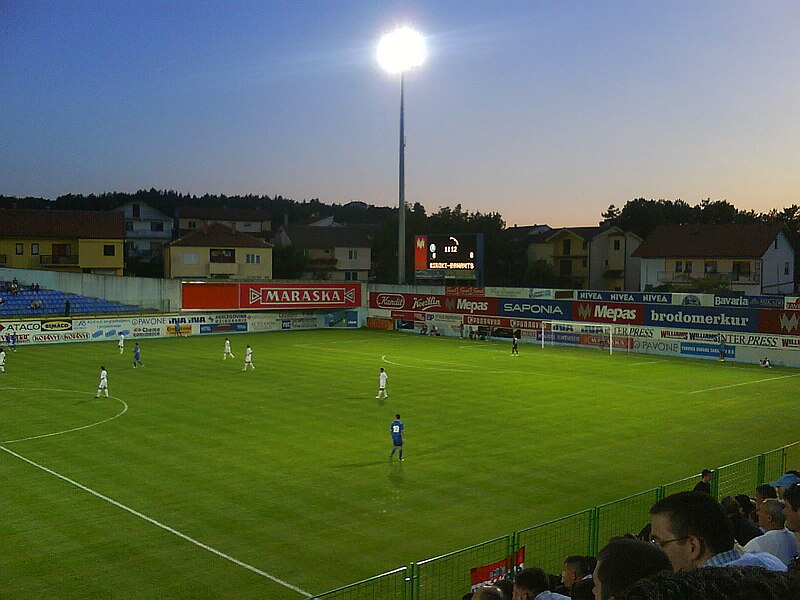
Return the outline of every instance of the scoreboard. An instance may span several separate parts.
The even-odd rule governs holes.
[[[434,279],[477,280],[478,284],[483,282],[483,234],[429,234],[415,236],[415,278],[420,279]]]

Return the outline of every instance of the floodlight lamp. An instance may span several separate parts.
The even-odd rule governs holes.
[[[420,33],[408,27],[401,27],[383,36],[379,42],[377,52],[378,61],[382,68],[390,73],[401,73],[412,68],[421,66],[427,57],[427,50],[424,38]]]

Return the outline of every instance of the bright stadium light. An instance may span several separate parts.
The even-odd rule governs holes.
[[[404,72],[422,65],[427,55],[427,51],[425,41],[421,34],[407,27],[401,27],[390,33],[384,35],[378,45],[377,55],[378,61],[382,68],[391,74],[400,73],[400,134],[399,153],[399,207],[398,239],[398,284],[403,285],[405,281],[405,213],[404,168],[405,142],[404,127]]]

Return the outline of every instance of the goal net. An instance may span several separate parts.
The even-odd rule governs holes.
[[[613,328],[612,324],[607,324],[565,321],[541,321],[541,347],[560,345],[594,347],[612,354],[614,349]]]

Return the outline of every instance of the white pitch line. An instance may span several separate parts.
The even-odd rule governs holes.
[[[800,374],[794,374],[792,375],[788,375],[763,379],[752,381],[715,387],[699,390],[689,392],[689,394],[695,394],[718,390],[741,386],[754,384],[761,383],[769,381],[778,380],[788,378],[792,378],[800,376]]]
[[[33,461],[1,445],[1,450],[88,493],[160,528],[209,552],[298,593],[307,598],[312,598],[311,594],[270,574],[203,543],[164,524],[86,486]]]

